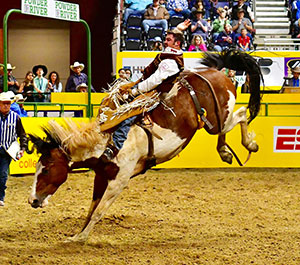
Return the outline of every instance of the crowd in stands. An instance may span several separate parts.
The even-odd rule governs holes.
[[[51,93],[63,92],[63,87],[60,78],[58,71],[51,71],[48,76],[48,78],[46,78],[48,71],[47,67],[44,65],[37,65],[32,68],[32,71],[28,71],[25,76],[25,78],[20,84],[16,79],[13,74],[13,69],[17,68],[9,63],[7,65],[7,80],[8,92],[10,92],[10,97],[14,99],[22,107],[19,101],[24,102],[50,102],[51,97]],[[84,64],[76,62],[70,66],[72,72],[67,81],[66,86],[64,92],[87,92],[88,86],[88,78],[86,74],[81,71],[84,69]],[[0,93],[4,92],[3,85],[4,78],[3,75],[3,68],[1,68],[0,83]],[[94,88],[91,85],[91,91],[96,92]]]
[[[124,0],[124,8],[122,30],[123,28],[123,48],[126,50],[162,50],[162,45],[158,48],[162,43],[167,30],[171,29],[181,22],[187,19],[191,20],[191,25],[185,33],[185,43],[183,49],[187,51],[204,51],[208,50],[215,51],[221,51],[229,47],[234,47],[243,51],[248,51],[254,48],[253,43],[253,36],[255,35],[254,22],[254,17],[251,8],[251,1],[247,0],[228,1],[214,0]]]

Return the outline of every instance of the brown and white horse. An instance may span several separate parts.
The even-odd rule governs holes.
[[[62,126],[51,120],[44,130],[47,135],[45,139],[31,135],[31,139],[41,156],[36,167],[35,180],[32,193],[28,200],[32,207],[41,207],[45,206],[49,197],[57,190],[60,185],[66,181],[68,172],[74,168],[87,167],[95,171],[94,189],[92,201],[86,221],[80,233],[71,238],[72,241],[86,241],[95,224],[100,220],[128,183],[130,178],[144,172],[149,167],[148,162],[149,158],[148,137],[144,130],[136,124],[132,126],[123,147],[115,158],[110,163],[104,163],[99,159],[110,137],[110,133],[101,133],[97,121],[79,127],[73,121],[66,121],[67,126]],[[246,107],[242,107],[234,112],[236,92],[231,80],[221,72],[213,68],[202,68],[197,71],[184,73],[184,79],[193,87],[202,108],[206,109],[207,119],[214,127],[204,127],[209,134],[219,134],[217,149],[224,161],[231,162],[232,155],[225,142],[225,134],[231,130],[234,126],[240,123],[242,130],[242,144],[250,151],[257,151],[258,147],[254,140],[248,135],[247,126]],[[161,99],[164,103],[152,110],[150,115],[154,125],[152,129],[158,137],[153,137],[153,156],[158,164],[171,159],[184,149],[198,129],[199,121],[195,106],[189,91],[181,82],[176,82],[170,91],[164,91],[163,84],[157,88],[162,92]],[[249,103],[250,119],[252,121],[259,112],[260,102],[260,84],[261,74],[260,69],[255,60],[250,55],[233,51],[229,51],[222,54],[207,54],[204,63],[210,66],[214,66],[219,68],[226,67],[233,69],[246,71],[250,75],[251,94]]]

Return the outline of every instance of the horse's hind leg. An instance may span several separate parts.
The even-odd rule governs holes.
[[[223,161],[229,164],[232,164],[232,160],[233,156],[231,152],[226,145],[225,138],[226,135],[224,134],[220,134],[218,137],[218,139],[217,150],[222,160]]]
[[[248,134],[246,107],[242,107],[230,115],[229,114],[229,118],[225,121],[224,127],[221,134],[219,134],[218,141],[217,149],[222,161],[226,162],[230,164],[232,163],[232,154],[226,145],[225,138],[225,134],[231,130],[239,123],[240,123],[241,129],[242,141],[242,145],[250,152],[255,152],[258,150],[258,146],[254,140],[253,141],[253,137],[254,136],[249,133]]]
[[[253,140],[254,136],[254,134],[249,133],[248,130],[248,126],[247,121],[242,121],[244,122],[240,122],[241,129],[242,141],[242,145],[250,152],[257,152],[258,150],[258,146],[255,140]]]

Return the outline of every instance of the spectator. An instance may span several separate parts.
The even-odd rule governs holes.
[[[88,84],[88,78],[86,74],[81,72],[84,68],[84,63],[74,62],[74,64],[70,66],[70,68],[73,72],[69,77],[67,81],[65,91],[68,92],[76,92],[76,89],[79,84],[83,83]],[[95,92],[94,88],[92,86],[90,91]]]
[[[204,13],[205,13],[205,9],[203,3],[203,1],[202,0],[199,0],[195,1],[191,1],[191,3],[194,2],[194,4],[191,8],[192,17],[194,13],[196,10],[202,10],[203,12]],[[192,18],[195,19],[195,17]],[[205,18],[207,18],[206,16]]]
[[[245,82],[242,86],[241,89],[241,93],[250,93],[251,91],[250,82],[250,78],[248,74],[247,73]]]
[[[35,101],[39,102],[50,101],[49,98],[51,98],[47,95],[46,94],[48,91],[48,80],[43,76],[47,74],[47,67],[44,65],[37,65],[35,66],[34,66],[32,71],[36,74],[36,76],[33,80],[34,83],[36,88],[37,88],[37,92],[39,92],[39,94],[35,95],[34,96]]]
[[[0,206],[4,206],[4,202],[6,186],[8,175],[9,166],[13,157],[14,159],[18,159],[22,157],[27,147],[27,140],[26,136],[20,117],[14,112],[10,110],[12,99],[7,95],[7,91],[0,94],[0,129],[1,127],[0,136]],[[18,144],[17,138],[21,139],[20,140],[20,148]]]
[[[53,71],[49,74],[48,79],[48,90],[51,92],[55,92],[55,93],[63,91],[62,90],[62,83],[60,81],[59,74],[55,71]]]
[[[195,11],[194,12],[196,19],[192,22],[191,29],[192,35],[199,35],[204,39],[202,40],[206,41],[208,37],[209,28],[209,25],[207,21],[203,19],[203,10],[200,9]]]
[[[150,27],[162,27],[165,33],[168,29],[168,24],[167,20],[169,19],[169,14],[166,8],[159,5],[159,0],[153,0],[153,4],[149,7],[147,9],[144,15],[144,19],[142,23],[144,29],[147,34],[148,32]]]
[[[11,105],[11,110],[15,112],[21,117],[28,117],[28,115],[25,109],[24,108],[23,104],[25,100],[22,94],[16,94],[18,95],[13,96],[13,97],[15,101]],[[12,91],[11,93],[13,93]]]
[[[153,39],[155,39],[155,43],[154,41],[152,48],[152,51],[161,51],[163,50],[162,39],[158,36],[157,36]]]
[[[212,27],[214,40],[216,40],[217,36],[223,31],[224,31],[224,27],[226,24],[230,24],[230,22],[226,16],[226,13],[225,9],[221,8],[219,8],[218,11],[219,16],[213,22]]]
[[[188,51],[207,51],[207,47],[203,39],[200,35],[194,35],[192,41],[191,40],[191,45],[189,46]]]
[[[250,51],[250,37],[246,35],[248,34],[246,33],[248,33],[246,28],[244,28],[241,30],[241,34],[238,38],[238,44],[237,42],[238,48],[242,51]]]
[[[244,17],[244,9],[242,8],[241,7],[238,11],[238,19],[232,21],[232,30],[236,33],[241,34],[241,30],[244,28],[248,29],[247,30],[247,31],[252,32],[252,30],[253,30],[251,21],[247,18]]]
[[[36,90],[38,93],[42,93],[41,92],[35,85],[33,81],[34,75],[32,71],[28,71],[26,74],[25,79],[21,84],[18,93],[22,93],[25,97],[26,102],[34,102],[34,99],[33,94]]]
[[[299,19],[295,21],[293,25],[292,36],[294,38],[300,38],[300,17]]]
[[[243,9],[244,11],[244,17],[248,19],[253,23],[255,22],[254,16],[249,5],[245,4],[245,1],[243,0],[238,0],[238,4],[234,6],[228,10],[229,15],[231,15],[231,20],[237,20],[239,19],[238,12],[239,14],[239,9]],[[252,27],[252,24],[251,25]]]
[[[127,80],[131,82],[132,82],[132,72],[130,68],[125,68],[125,73],[127,76]]]
[[[11,91],[16,94],[19,89],[19,84],[15,77],[13,76],[12,71],[12,70],[16,68],[14,65],[13,68],[9,62],[7,65],[7,75],[8,87],[8,91]],[[4,91],[3,90],[3,75],[1,75],[0,78],[0,92]]]
[[[227,69],[228,73],[227,71],[227,77],[231,80],[237,90],[238,84],[238,83],[236,79],[236,71],[231,69]]]
[[[121,81],[126,81],[127,80],[127,76],[124,68],[121,68],[118,70],[119,78],[116,80]]]
[[[143,16],[146,10],[146,7],[153,2],[151,1],[153,0],[125,0],[125,4],[130,5],[125,9],[124,14],[124,25],[125,27],[127,25],[127,21],[130,15],[139,15]]]
[[[298,20],[300,17],[300,0],[296,0],[292,2],[292,10],[293,18],[292,16],[293,21],[296,20]]]
[[[185,19],[187,19],[190,17],[191,13],[191,12],[188,7],[188,1],[186,0],[168,0],[167,4],[167,8],[169,12],[170,17],[174,16],[175,15],[180,15],[184,16]]]
[[[159,0],[159,5],[166,8],[166,4],[165,0]]]
[[[230,24],[226,24],[224,27],[224,31],[220,32],[216,40],[215,50],[219,52],[225,49],[235,46],[235,34],[232,30],[232,28]]]
[[[83,84],[78,85],[76,89],[77,92],[86,93],[88,89],[88,87],[85,83],[81,83]]]

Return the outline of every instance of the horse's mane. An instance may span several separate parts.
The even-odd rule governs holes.
[[[219,70],[225,67],[233,70],[244,71],[249,75],[250,79],[250,83],[251,93],[249,102],[248,106],[250,114],[248,121],[249,124],[258,114],[260,109],[261,100],[260,87],[260,80],[263,84],[263,76],[259,65],[255,59],[250,55],[244,52],[239,51],[234,49],[223,50],[220,54],[216,53],[205,53],[205,56],[201,63],[207,66],[215,68]]]
[[[64,124],[62,125],[58,123],[54,120],[50,120],[47,125],[42,127],[43,130],[47,136],[47,138],[42,140],[44,143],[43,145],[40,141],[40,149],[37,145],[37,142],[33,142],[37,148],[38,152],[45,153],[45,149],[50,148],[60,147],[71,157],[72,161],[82,161],[90,157],[94,153],[96,153],[98,157],[104,149],[109,138],[109,134],[100,132],[98,120],[92,122],[84,123],[77,123],[70,119],[64,119]],[[35,137],[35,139],[41,140],[41,138]]]

